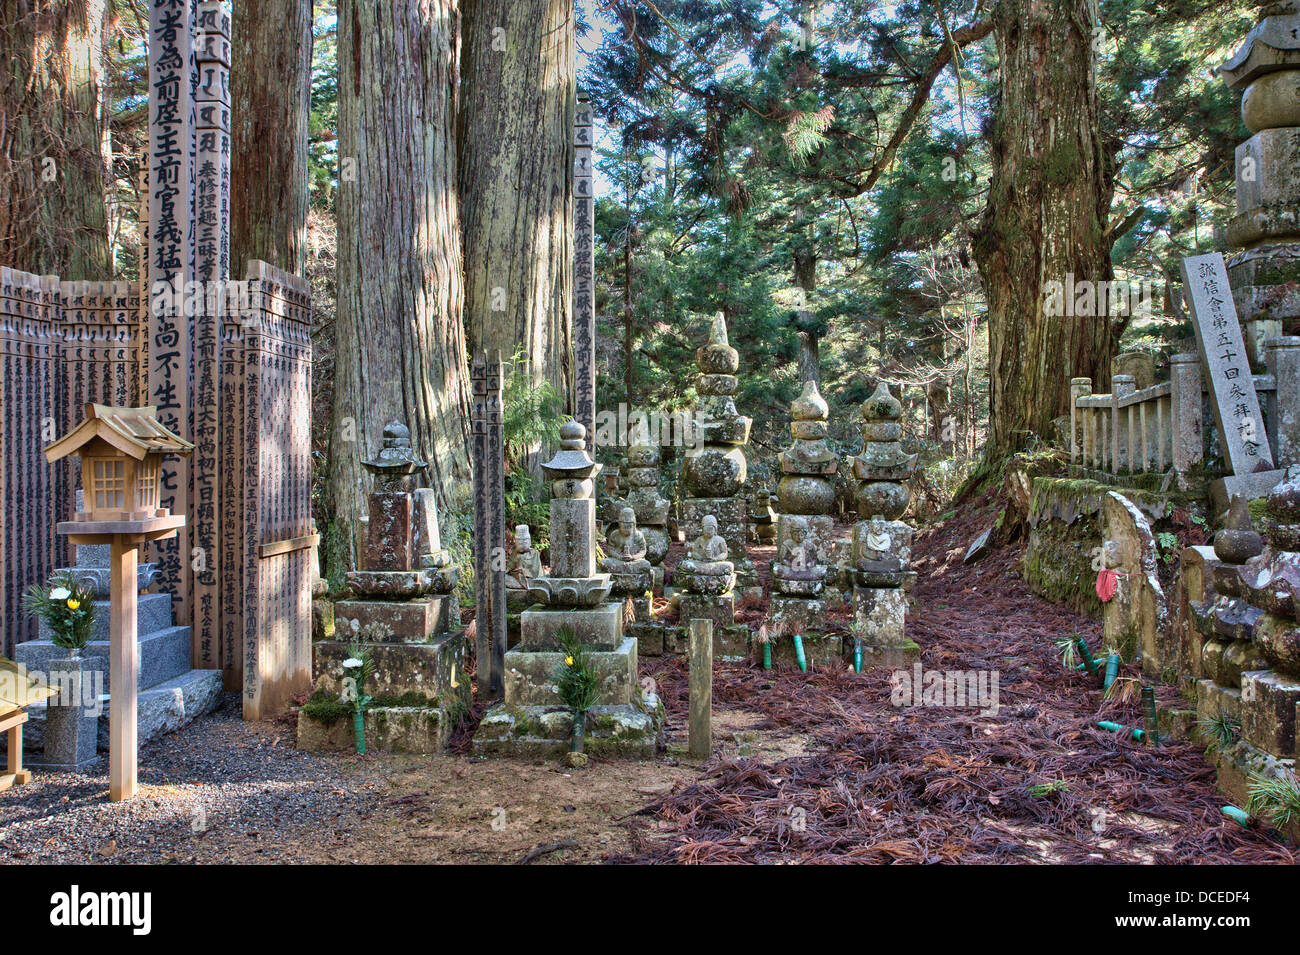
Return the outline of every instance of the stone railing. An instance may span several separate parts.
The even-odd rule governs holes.
[[[1138,390],[1133,375],[1114,375],[1110,394],[1093,394],[1090,378],[1071,379],[1071,464],[1112,476],[1166,473],[1171,468],[1184,486],[1186,476],[1204,467],[1206,442],[1215,427],[1213,417],[1204,421],[1205,387],[1199,355],[1187,352],[1170,357],[1170,380]],[[1252,376],[1265,420],[1268,439],[1277,468],[1300,464],[1300,336],[1271,339],[1266,345],[1266,373]]]

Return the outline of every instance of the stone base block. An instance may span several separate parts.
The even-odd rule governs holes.
[[[771,625],[780,626],[782,634],[804,633],[811,629],[824,628],[826,624],[826,603],[821,599],[774,594],[770,601],[768,618]]]
[[[905,639],[902,645],[894,646],[863,646],[863,669],[879,668],[906,669],[920,660],[921,652],[919,645],[912,641]],[[847,649],[852,653],[852,645]]]
[[[741,662],[749,658],[751,642],[755,635],[747,625],[732,625],[720,628],[715,627],[713,634],[713,656],[715,661],[730,662]],[[689,629],[681,629],[678,646],[681,652],[686,652],[689,647]]]
[[[676,648],[676,638],[679,628],[670,625],[652,622],[635,622],[627,625],[625,632],[626,636],[633,638],[637,641],[637,651],[639,656],[660,656],[667,652],[674,652]]]
[[[1242,717],[1240,690],[1221,686],[1210,679],[1203,679],[1196,682],[1196,709],[1200,720],[1208,721],[1217,719],[1221,716],[1240,721]]]
[[[564,663],[564,652],[557,650],[535,650],[521,647],[506,653],[504,697],[507,703],[517,706],[561,706],[556,677]],[[605,705],[630,704],[639,691],[637,680],[637,640],[627,636],[614,651],[593,651],[587,656],[599,680],[598,703]]]
[[[871,588],[854,586],[855,621],[863,630],[862,638],[864,647],[895,647],[906,646],[909,642],[905,634],[906,595],[901,588]]]
[[[191,666],[191,636],[189,627],[173,627],[169,623],[162,629],[138,634],[139,673],[137,687],[146,688],[174,678],[189,671]],[[68,651],[46,640],[38,640],[21,643],[15,649],[15,661],[34,674],[47,674],[53,661],[67,657]],[[82,652],[83,668],[87,674],[97,672],[99,677],[87,677],[100,680],[103,688],[109,691],[109,642],[105,640],[88,643]],[[170,613],[170,596],[162,595],[167,597],[166,605]]]
[[[402,601],[338,601],[335,605],[335,636],[341,640],[359,640],[369,643],[422,643],[447,630],[450,605],[454,597],[438,596],[418,600]]]
[[[373,671],[363,690],[365,694],[378,698],[417,698],[435,702],[468,690],[469,679],[465,676],[468,644],[463,631],[455,631],[423,644],[378,643],[368,644],[373,660]],[[343,695],[343,661],[349,657],[351,644],[339,641],[318,641],[314,646],[315,691],[337,700]]]
[[[1300,681],[1271,670],[1243,672],[1241,684],[1241,710],[1242,736],[1248,743],[1275,757],[1290,758],[1296,756],[1296,708],[1300,700]]]
[[[805,660],[808,667],[842,667],[844,663],[844,648],[845,640],[841,634],[833,634],[810,632],[801,634]],[[783,635],[772,639],[772,659],[774,664],[799,665],[792,635]],[[759,662],[762,658],[762,646],[756,639],[751,646],[751,657]]]
[[[678,615],[683,627],[688,627],[691,620],[704,619],[712,621],[715,631],[732,625],[734,621],[734,593],[726,593],[718,595],[707,595],[683,592],[678,595]]]
[[[1207,759],[1217,770],[1218,787],[1228,802],[1243,809],[1247,808],[1253,778],[1258,775],[1267,776],[1293,777],[1296,769],[1295,760],[1274,757],[1257,749],[1244,741],[1239,741],[1234,745],[1207,755]],[[1293,840],[1300,837],[1300,824],[1292,823],[1287,834]]]
[[[570,750],[573,724],[573,712],[563,706],[520,706],[504,703],[487,710],[471,743],[474,755],[537,756],[560,756]],[[655,695],[641,693],[635,702],[613,706],[595,706],[588,712],[583,747],[591,756],[646,759],[655,757],[661,747],[664,718],[663,706]]]
[[[367,752],[426,754],[443,752],[464,709],[454,706],[434,706],[430,707],[370,707],[363,713],[363,727]],[[311,752],[339,751],[356,752],[354,717],[336,707],[322,713],[308,704],[298,713],[297,748]]]
[[[196,669],[139,692],[137,698],[137,738],[140,745],[176,730],[216,707],[223,692],[221,671]],[[23,756],[25,761],[38,766],[42,758],[40,754],[44,747],[46,713],[44,703],[28,707],[29,720],[24,726],[24,750],[32,750],[32,756]],[[97,722],[97,747],[102,752],[107,752],[109,745],[109,700],[104,700],[104,709]]]
[[[137,634],[142,636],[170,628],[173,624],[171,595],[165,592],[137,595]],[[108,643],[111,620],[111,605],[109,600],[93,600],[93,606],[95,611],[90,639],[92,643]],[[51,642],[52,633],[43,619],[38,619],[38,641]],[[67,650],[59,650],[61,654],[66,655]]]
[[[530,650],[558,650],[560,646],[560,632],[569,628],[583,645],[596,650],[615,650],[623,641],[623,600],[610,601],[588,609],[572,608],[551,608],[541,605],[535,605],[521,613],[521,630],[520,647]]]

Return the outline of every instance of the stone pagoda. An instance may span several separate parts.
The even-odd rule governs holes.
[[[819,662],[830,662],[838,657],[842,649],[839,637],[825,634],[825,606],[822,599],[834,535],[835,477],[839,461],[827,443],[829,409],[814,380],[808,380],[791,406],[791,446],[778,456],[783,476],[778,484],[777,555],[771,566],[772,593],[769,618],[775,638],[773,649],[777,657],[792,648],[788,635],[801,634],[807,655]]]
[[[415,456],[408,428],[396,420],[385,427],[380,454],[362,464],[374,477],[374,490],[369,496],[363,569],[346,574],[349,598],[335,602],[335,638],[314,643],[315,693],[299,714],[298,745],[306,750],[353,749],[355,744],[352,718],[343,718],[350,701],[345,663],[362,648],[371,656],[372,672],[358,692],[372,698],[363,715],[367,751],[426,753],[442,751],[470,700],[470,681],[465,672],[468,648],[454,591],[459,572],[441,546],[434,490],[413,486],[427,465]]]
[[[521,615],[521,643],[505,654],[505,700],[487,711],[472,742],[476,754],[558,754],[568,750],[574,714],[561,702],[556,680],[564,659],[560,636],[571,631],[589,651],[589,661],[599,675],[600,693],[587,718],[586,750],[594,755],[649,757],[657,752],[663,722],[662,707],[655,695],[644,692],[638,680],[637,640],[624,634],[623,598],[609,599],[615,582],[633,588],[649,583],[649,565],[639,551],[634,521],[615,575],[597,571],[595,479],[601,468],[586,451],[586,428],[574,420],[561,427],[561,450],[541,467],[551,483],[549,572],[530,579],[529,593],[536,602]]]
[[[858,483],[855,495],[857,514],[849,573],[852,581],[856,629],[862,642],[864,665],[906,666],[919,656],[919,649],[905,634],[906,591],[916,576],[909,569],[913,529],[901,520],[911,497],[907,483],[915,468],[917,455],[905,453],[901,445],[902,404],[892,395],[883,381],[861,407],[863,452],[852,459],[854,477]]]
[[[1254,368],[1261,371],[1266,363],[1266,341],[1283,336],[1283,324],[1300,320],[1300,13],[1295,0],[1265,4],[1260,20],[1239,51],[1220,69],[1230,88],[1243,91],[1242,118],[1253,136],[1237,147],[1235,164],[1237,214],[1227,225],[1226,236],[1229,245],[1242,249],[1227,262],[1234,301]]]
[[[741,597],[762,595],[756,570],[746,551],[748,533],[746,500],[742,493],[748,475],[744,447],[748,441],[752,419],[737,413],[734,398],[738,383],[739,354],[729,343],[724,314],[719,312],[714,319],[708,343],[696,351],[698,401],[694,414],[696,446],[687,450],[682,475],[686,496],[682,503],[681,527],[688,541],[699,538],[705,515],[714,516],[720,534],[727,544],[731,561],[735,567],[738,591]]]

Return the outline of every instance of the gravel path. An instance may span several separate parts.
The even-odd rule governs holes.
[[[179,731],[140,748],[140,795],[126,803],[107,802],[107,760],[104,755],[87,773],[35,772],[31,783],[0,792],[0,863],[148,863],[217,861],[229,843],[250,844],[265,836],[275,839],[265,850],[266,862],[311,861],[312,844],[337,835],[369,815],[378,791],[372,770],[346,758],[317,756],[294,749],[291,729],[283,722],[244,723],[240,717],[239,694],[227,693],[216,711]],[[255,862],[263,850],[252,848],[243,851]]]

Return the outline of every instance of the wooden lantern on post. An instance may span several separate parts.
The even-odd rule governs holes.
[[[137,639],[137,548],[145,542],[171,538],[185,523],[185,515],[174,515],[160,505],[161,460],[166,455],[189,456],[195,447],[158,422],[155,407],[124,408],[87,404],[85,421],[43,450],[50,464],[75,452],[82,463],[83,510],[71,521],[60,522],[56,529],[75,545],[109,545],[111,570],[109,798],[114,802],[133,796],[137,787],[137,693],[139,662]]]

